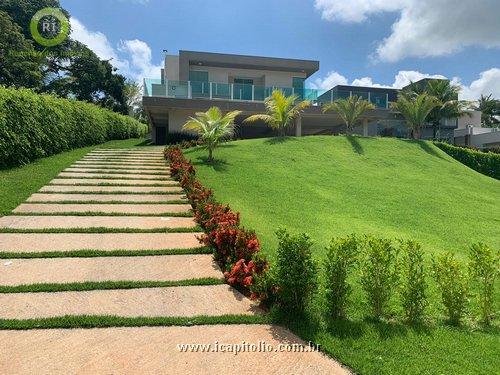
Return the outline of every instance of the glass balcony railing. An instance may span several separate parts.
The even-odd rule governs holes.
[[[262,86],[239,83],[223,83],[192,81],[173,81],[169,80],[162,83],[161,79],[144,79],[144,96],[156,96],[173,98],[196,99],[212,99],[246,101],[256,101],[261,102],[271,95],[274,90],[281,90],[286,96],[297,95],[300,100],[310,100],[315,105],[319,105],[331,102],[341,98],[346,98],[356,95],[372,103],[379,108],[388,108],[388,94],[381,92],[336,90],[332,91],[313,89],[270,86]]]
[[[188,81],[165,81],[163,84],[160,79],[144,79],[144,96],[158,96],[174,98],[239,100],[244,101],[263,101],[272,94],[273,90],[280,90],[287,96],[296,95],[301,99],[306,99],[314,102],[327,90],[305,89],[300,89],[288,87],[269,86],[269,87],[255,85],[236,83],[231,84],[210,82]]]

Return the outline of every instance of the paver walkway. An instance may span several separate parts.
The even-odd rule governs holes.
[[[0,217],[0,305],[0,318],[17,320],[89,316],[101,319],[110,318],[155,319],[209,317],[242,316],[262,315],[266,313],[236,290],[224,284],[221,271],[197,239],[200,234],[183,191],[171,178],[160,147],[116,150],[97,149],[73,164],[16,208],[11,216]],[[336,362],[317,352],[289,352],[284,345],[304,343],[284,328],[259,324],[246,325],[221,325],[53,329],[0,330],[0,374],[109,374],[180,374],[216,374],[232,372],[283,374],[344,374],[349,372]],[[179,344],[221,344],[234,347],[244,342],[261,348],[238,354],[211,350],[207,352],[181,351]]]

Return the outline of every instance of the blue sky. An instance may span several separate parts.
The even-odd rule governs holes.
[[[442,75],[464,85],[464,97],[473,98],[484,92],[500,98],[500,24],[497,19],[499,0],[349,0],[255,0],[251,1],[233,0],[62,0],[60,4],[72,14],[73,37],[86,43],[103,58],[113,58],[113,62],[123,74],[135,79],[145,76],[158,76],[164,49],[174,54],[180,49],[293,58],[315,59],[320,61],[320,71],[309,79],[309,86],[327,88],[340,83],[374,85],[399,86],[409,79],[417,79],[426,75]]]

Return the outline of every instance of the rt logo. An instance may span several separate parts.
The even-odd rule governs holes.
[[[68,37],[70,29],[69,20],[60,9],[47,7],[40,10],[32,17],[30,24],[30,31],[35,41],[39,44],[46,47],[52,47],[60,44]]]

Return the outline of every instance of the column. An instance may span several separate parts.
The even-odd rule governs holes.
[[[302,135],[302,119],[300,115],[295,119],[295,136],[297,137],[301,137]]]
[[[368,119],[365,118],[363,121],[363,136],[367,137],[369,133],[368,132]]]

